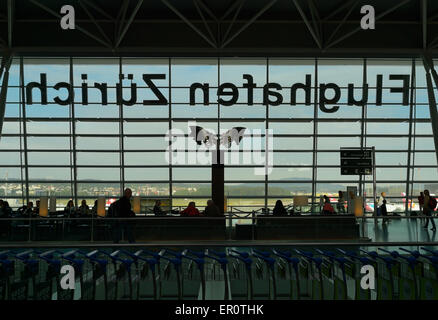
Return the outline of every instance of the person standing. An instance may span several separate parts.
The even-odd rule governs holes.
[[[381,207],[383,206],[383,202],[386,201],[385,204],[385,210],[386,208],[386,202],[387,204],[386,198],[386,194],[385,192],[381,192],[381,196],[379,198],[377,205],[377,216],[382,216],[382,212]]]
[[[208,217],[218,217],[223,216],[220,211],[218,207],[214,204],[213,200],[208,200],[207,202],[207,206],[206,206],[204,211],[204,215]]]
[[[121,236],[122,230],[124,231],[129,243],[134,243],[135,241],[133,231],[133,226],[131,221],[126,220],[136,215],[131,208],[131,204],[130,200],[132,196],[132,190],[128,188],[125,189],[123,197],[116,201],[114,205],[115,210],[114,215],[116,218],[120,218],[120,220],[115,220],[113,226],[113,239],[114,243],[118,243],[121,239],[122,235]]]
[[[417,197],[419,204],[419,212],[418,216],[419,215],[421,220],[419,221],[423,221],[424,220],[423,218],[423,214],[424,198],[424,193],[422,192],[420,192],[420,196],[418,196],[418,199]]]
[[[338,191],[338,195],[337,210],[339,214],[341,213],[345,214],[345,200],[342,191]]]
[[[432,226],[431,230],[435,231],[436,230],[436,226],[433,217],[432,219],[432,214],[436,208],[437,202],[435,198],[430,196],[429,190],[424,190],[424,197],[423,212],[426,217],[426,224],[423,228],[427,228],[429,224],[429,220],[431,221],[432,225]]]
[[[287,215],[287,211],[284,206],[281,200],[277,200],[275,206],[273,210],[273,215],[276,216],[285,216]]]

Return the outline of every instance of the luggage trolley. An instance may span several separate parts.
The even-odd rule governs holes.
[[[176,258],[181,260],[181,266],[180,270],[181,278],[180,277],[181,285],[181,295],[184,300],[185,298],[192,299],[197,299],[199,295],[199,290],[201,286],[203,300],[205,300],[205,284],[204,263],[204,258],[202,253],[197,253],[190,251],[199,257],[194,258],[187,255],[188,250],[187,249],[181,252],[176,252],[167,248],[165,252],[170,255]],[[199,272],[194,272],[194,267],[195,263]]]
[[[347,287],[354,287],[354,300],[371,300],[372,298],[371,290],[366,290],[362,289],[360,284],[362,276],[360,272],[363,266],[368,265],[376,266],[376,262],[370,258],[361,256],[355,251],[345,251],[339,248],[337,250],[347,258],[351,262],[345,265],[345,270],[347,285]],[[348,291],[351,292],[351,290]]]
[[[11,278],[14,274],[14,261],[9,259],[8,255],[9,251],[10,250],[8,250],[0,252],[0,300],[4,300],[7,298],[7,294],[10,287],[10,284]]]
[[[120,250],[117,250],[112,253],[108,255],[111,261],[108,266],[108,271],[110,275],[109,280],[109,284],[110,284],[107,298],[110,300],[132,300],[134,291],[132,279],[132,266],[134,263],[134,259],[127,255]]]
[[[433,255],[433,251],[425,248],[421,248],[425,251],[432,254],[432,256],[423,254],[416,250],[412,251],[400,248],[400,250],[410,253],[414,258],[419,259],[423,267],[422,274],[419,280],[420,299],[425,300],[438,300],[438,256]]]
[[[37,278],[35,284],[33,292],[33,299],[38,300],[51,300],[54,298],[54,294],[59,291],[60,279],[61,260],[57,255],[59,252],[55,250],[50,250],[45,252],[38,255],[39,260],[39,270]]]
[[[135,261],[137,269],[137,277],[138,281],[136,297],[138,299],[144,300],[149,299],[157,300],[159,297],[159,286],[160,282],[159,267],[159,254],[151,258],[149,254],[143,250],[138,250],[140,251],[135,252],[136,259]]]
[[[361,251],[371,257],[375,262],[374,266],[377,267],[376,273],[377,287],[377,300],[398,300],[399,296],[399,288],[398,284],[400,275],[400,266],[397,261],[390,256],[389,257],[380,255],[375,251],[366,251],[361,249]]]
[[[193,289],[197,289],[196,295],[195,297],[197,298],[199,294],[199,287],[201,290],[201,300],[206,300],[206,290],[205,267],[205,252],[198,252],[187,249],[182,252],[182,257],[190,260],[189,268],[187,273],[187,277],[184,281],[183,286],[183,296],[187,296],[185,295],[187,285]],[[194,270],[193,266],[195,263],[198,271],[194,274]],[[189,295],[188,297],[193,297],[193,295]],[[189,256],[190,253],[193,257]]]
[[[300,261],[298,258],[292,256],[291,252],[284,252],[274,249],[273,250],[274,254],[280,258],[277,261],[277,268],[279,277],[277,277],[277,298],[282,298],[284,297],[292,300],[297,299],[298,301],[301,297],[300,286],[300,280],[298,268]]]
[[[261,291],[261,294],[264,298],[267,297],[272,300],[277,300],[277,293],[275,269],[276,260],[274,258],[270,257],[271,253],[266,251],[261,251],[256,249],[252,249],[252,255],[260,261],[264,262],[266,269],[261,266],[258,269],[258,279],[262,279],[264,281],[258,281],[254,282],[256,291]],[[268,280],[266,284],[266,279]]]
[[[327,283],[331,285],[333,282],[332,292],[324,292],[329,295],[328,297],[329,299],[340,300],[348,300],[348,289],[346,271],[346,267],[350,262],[344,257],[338,257],[334,252],[330,251],[324,251],[319,249],[315,249],[319,254],[325,257],[329,265],[329,274],[326,275]]]
[[[32,297],[33,288],[35,287],[36,278],[38,274],[39,264],[39,260],[33,258],[34,253],[33,250],[29,250],[22,252],[15,255],[13,264],[14,268],[14,273],[11,280],[7,296],[7,300],[26,300]]]
[[[233,249],[228,250],[228,256],[234,259],[230,273],[230,284],[231,298],[244,299],[253,300],[254,296],[253,288],[252,260],[247,252],[240,252]]]
[[[165,255],[170,252],[167,250],[162,250],[159,254],[161,260],[165,260],[168,262],[160,266],[163,268],[160,271],[161,276],[160,287],[160,299],[175,299],[182,300],[183,296],[182,281],[182,257],[179,255],[172,255],[172,258]]]
[[[227,254],[223,252],[219,252],[210,249],[206,251],[205,256],[214,262],[206,265],[206,269],[207,278],[214,280],[219,280],[224,282],[224,300],[230,300],[230,288],[229,283],[230,279],[229,278],[229,274],[228,270],[229,262],[227,258]],[[216,272],[216,267],[219,266],[221,272]]]
[[[394,259],[398,262],[400,268],[399,287],[399,299],[404,300],[406,299],[411,300],[415,300],[419,299],[418,279],[422,277],[422,266],[421,262],[417,260],[414,256],[408,256],[406,257],[400,254],[396,251],[389,251],[385,249],[379,248],[378,250],[382,251],[389,254]]]
[[[328,266],[324,263],[323,259],[314,256],[313,252],[305,252],[296,248],[295,251],[296,253],[303,257],[303,259],[300,259],[299,269],[300,275],[303,279],[303,289],[304,295],[311,299],[322,300],[324,299],[324,286],[323,273],[329,274]]]
[[[107,300],[108,285],[107,272],[108,260],[101,257],[99,250],[94,250],[90,252],[77,251],[84,257],[87,267],[87,271],[84,275],[83,285],[83,289],[81,292],[81,300]]]
[[[87,279],[87,285],[90,280],[88,279],[92,274],[92,269],[89,264],[85,264],[85,260],[81,257],[78,257],[78,250],[72,250],[60,255],[62,263],[61,268],[65,265],[68,265],[73,267],[75,274],[75,284],[74,289],[62,289],[58,280],[57,300],[67,300],[82,299],[83,296],[85,298],[89,296],[89,288],[84,286],[85,282],[84,280]]]

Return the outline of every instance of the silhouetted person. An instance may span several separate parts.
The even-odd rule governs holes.
[[[181,216],[200,216],[200,212],[199,211],[196,207],[195,202],[191,201],[193,202],[189,202],[188,207],[181,212]]]
[[[32,215],[35,216],[39,216],[40,206],[40,200],[38,200],[36,201],[36,205],[33,209]]]
[[[214,204],[213,200],[208,200],[207,202],[207,206],[206,206],[204,211],[204,215],[208,217],[218,217],[223,216],[218,207]]]
[[[422,192],[420,192],[420,194],[417,199],[418,199],[419,205],[419,216],[423,216],[424,199],[424,193]],[[421,218],[421,221],[425,219]]]
[[[436,230],[436,226],[433,218],[428,218],[432,216],[432,212],[433,214],[435,207],[436,209],[437,202],[435,198],[430,196],[429,191],[430,190],[424,190],[424,199],[423,212],[427,219],[426,226],[425,224],[424,228],[428,228],[429,220],[431,220],[432,226],[431,230]]]
[[[333,207],[330,202],[330,199],[325,195],[323,196],[324,202],[324,204],[322,212],[323,215],[327,215],[334,214],[335,212]]]
[[[338,213],[342,213],[345,214],[345,200],[342,191],[338,191],[338,196],[337,209]]]
[[[91,212],[93,216],[97,216],[98,200],[95,200],[94,204],[91,210]]]
[[[387,217],[387,212],[386,203],[387,203],[386,199],[384,199],[381,206],[380,207],[381,212],[380,210],[380,212],[383,217]],[[388,221],[388,219],[384,218],[383,219],[382,224],[387,223]]]
[[[76,213],[76,209],[74,205],[73,200],[69,200],[65,208],[64,209],[64,216],[69,217],[74,217]]]
[[[81,201],[81,204],[79,208],[79,215],[82,216],[88,216],[90,214],[90,210],[88,205],[87,204],[85,199]]]
[[[26,206],[22,206],[18,211],[18,215],[22,217],[31,217],[33,214],[33,202],[29,201]]]
[[[383,204],[383,201],[386,200],[386,194],[385,192],[381,192],[381,196],[379,198],[377,205],[377,216],[382,216],[382,214],[381,209],[380,209]]]
[[[135,216],[135,214],[131,208],[131,204],[130,200],[132,196],[132,190],[128,188],[125,189],[123,197],[116,201],[115,206],[115,218],[122,218],[119,220],[115,220],[114,225],[113,233],[114,239],[114,243],[118,243],[121,239],[121,234],[122,230],[124,231],[126,236],[128,239],[129,243],[134,243],[135,241],[133,233],[133,225],[131,221],[125,220]]]
[[[2,201],[2,208],[1,206],[2,216],[0,216],[4,218],[8,218],[12,217],[13,213],[12,214],[12,209],[7,201]]]
[[[284,206],[281,200],[277,200],[275,206],[273,210],[273,215],[276,216],[283,216],[287,215],[287,211]]]
[[[165,215],[165,214],[161,208],[161,202],[160,200],[156,200],[155,204],[153,208],[153,212],[155,216],[161,216]]]

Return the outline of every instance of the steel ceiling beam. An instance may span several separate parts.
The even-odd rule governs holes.
[[[422,29],[422,39],[423,49],[426,49],[427,47],[427,0],[422,0],[421,5],[421,11]]]
[[[214,48],[217,48],[216,44],[210,39],[192,23],[178,10],[166,0],[162,0],[160,1],[164,4],[178,16],[182,20],[200,36],[208,43]]]
[[[8,87],[9,75],[9,71],[12,61],[12,56],[10,53],[6,52],[3,56],[1,67],[1,73],[3,76],[2,80],[2,84],[0,94],[0,137],[1,137],[4,119],[5,113],[7,95]]]
[[[120,34],[115,46],[117,48],[120,44],[129,28],[132,23],[144,0],[138,0],[138,1],[130,17],[125,25],[121,34]]]
[[[82,8],[89,17],[91,20],[108,43],[110,43],[112,42],[106,34],[100,25],[95,19],[94,17],[88,9],[85,4],[88,3],[84,0],[79,0],[79,3]]]
[[[350,1],[349,4],[352,4],[350,8],[347,12],[342,21],[338,25],[332,33],[327,41],[329,44],[339,30],[345,23],[352,12],[357,5],[359,1],[360,0],[352,0],[354,1]]]
[[[229,33],[234,25],[237,18],[243,6],[246,1],[247,0],[239,0],[241,1],[237,1],[238,5],[235,11],[231,21],[225,33],[222,38],[227,40]]]
[[[91,2],[87,0],[80,0],[84,3],[90,7],[94,8],[96,11],[100,13],[107,18],[115,22],[115,18],[113,17],[97,5],[92,2]]]
[[[391,8],[385,11],[381,14],[375,17],[375,22],[376,22],[385,16],[392,12],[396,10],[407,3],[413,1],[411,0],[404,0],[397,4]],[[329,48],[342,41],[358,32],[362,30],[360,26],[342,36],[328,45],[326,48]]]
[[[243,26],[232,36],[225,41],[221,46],[221,48],[224,48],[226,46],[238,36],[245,30],[265,12],[277,2],[277,0],[272,0],[266,5],[255,15]]]
[[[75,28],[88,36],[92,38],[101,44],[102,44],[106,47],[111,47],[111,44],[110,44],[96,36],[89,32],[85,29],[81,27],[76,24]],[[30,0],[28,1],[39,7],[45,11],[53,15],[59,19],[61,19],[61,15],[44,5],[40,3],[36,0]]]
[[[14,10],[15,4],[14,0],[8,0],[7,4],[8,14],[8,46],[11,47],[12,47],[13,26],[14,22]]]
[[[322,49],[322,44],[320,39],[313,29],[313,28],[310,24],[308,19],[306,15],[302,9],[298,2],[298,0],[292,0],[299,13],[305,24],[310,33],[314,40],[317,44],[320,49]]]
[[[207,21],[204,16],[200,7],[200,3],[202,3],[198,0],[193,0],[193,2],[204,24],[205,29],[206,29],[209,34],[212,41],[214,41],[216,47],[218,41],[213,34],[211,29]]]

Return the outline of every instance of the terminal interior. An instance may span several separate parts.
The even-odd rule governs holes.
[[[285,287],[286,270],[294,270],[298,260],[322,274],[320,261],[343,269],[343,293],[328,288],[332,298],[359,299],[363,293],[355,285],[356,268],[347,284],[342,257],[361,264],[367,258],[377,263],[383,257],[407,264],[406,275],[416,274],[411,259],[425,261],[438,270],[434,208],[425,214],[424,195],[428,189],[430,199],[438,198],[438,119],[435,94],[438,87],[436,21],[438,3],[430,1],[283,1],[182,1],[176,4],[165,1],[67,1],[76,8],[76,30],[62,30],[59,26],[58,1],[10,0],[0,4],[0,268],[11,259],[27,268],[37,259],[48,268],[82,260],[95,268],[84,276],[102,277],[100,261],[109,261],[117,269],[122,263],[135,264],[145,287],[122,286],[119,298],[160,299],[324,298],[323,286],[304,292],[292,281]],[[86,296],[90,299],[117,299],[117,292],[83,286],[82,291],[64,297],[50,283],[42,294],[36,285],[30,292],[33,298],[75,299]],[[376,9],[376,30],[361,30],[359,4],[372,4]],[[365,299],[394,298],[419,298],[425,289],[419,284],[417,289],[373,293]],[[114,214],[114,205],[127,191],[132,192],[130,216]],[[0,297],[18,298],[28,295],[28,287],[19,282],[24,291],[0,288]],[[217,206],[216,214],[207,214],[209,199]],[[191,277],[196,267],[201,269],[201,278]],[[155,284],[155,269],[163,282]],[[204,259],[208,276],[202,279]]]

